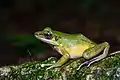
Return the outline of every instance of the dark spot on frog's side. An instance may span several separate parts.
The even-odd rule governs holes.
[[[55,36],[55,41],[59,40],[61,37]]]

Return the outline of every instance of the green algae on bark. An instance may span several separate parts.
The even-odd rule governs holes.
[[[115,54],[117,55],[110,56],[102,60],[91,65],[90,67],[84,66],[79,70],[77,70],[77,69],[81,63],[84,59],[80,58],[82,59],[69,60],[67,63],[60,67],[51,69],[50,70],[46,70],[50,65],[56,63],[58,59],[55,57],[48,58],[47,60],[41,61],[27,62],[17,66],[4,66],[0,68],[0,80],[120,80],[120,54]]]

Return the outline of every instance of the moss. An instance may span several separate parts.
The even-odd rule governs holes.
[[[118,54],[117,54],[113,56],[110,56],[102,60],[91,65],[90,67],[84,66],[79,70],[76,70],[79,66],[83,59],[80,59],[70,60],[65,64],[62,67],[56,68],[51,69],[46,71],[46,68],[51,64],[55,63],[57,60],[57,58],[53,57],[46,59],[48,60],[42,61],[27,62],[17,66],[4,66],[0,68],[0,80],[120,80],[120,55]]]

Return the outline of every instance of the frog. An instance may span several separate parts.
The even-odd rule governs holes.
[[[82,34],[80,33],[76,34],[72,34],[64,33],[59,31],[53,30],[49,27],[45,27],[42,31],[38,31],[34,33],[35,37],[40,40],[50,45],[55,50],[63,56],[57,61],[57,62],[53,64],[49,67],[46,69],[48,70],[52,68],[59,67],[66,63],[69,59],[82,58],[86,59],[85,60],[84,62],[80,64],[80,66],[76,69],[79,70],[83,65],[87,65],[88,68],[91,64],[92,64],[103,59],[107,57],[110,46],[108,42],[106,42],[106,41],[99,44],[98,44],[95,42],[91,40]],[[117,52],[110,53],[113,54],[120,53],[120,51],[115,51]],[[101,53],[102,52],[104,53]]]

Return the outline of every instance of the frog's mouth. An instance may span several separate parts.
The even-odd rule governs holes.
[[[58,45],[58,44],[54,42],[56,41],[52,41],[51,39],[46,39],[46,38],[35,35],[36,38],[48,44],[54,45]]]
[[[55,43],[51,40],[43,38],[39,38],[40,40],[46,43],[53,45],[55,45]]]

